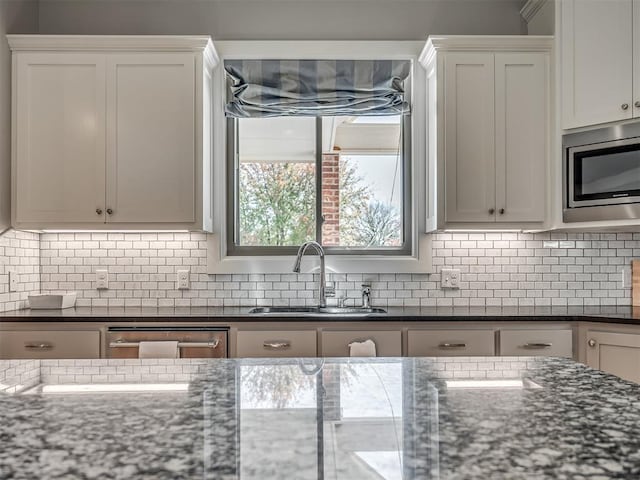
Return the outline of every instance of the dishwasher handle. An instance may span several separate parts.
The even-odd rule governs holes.
[[[220,344],[220,339],[215,339],[209,342],[178,342],[178,348],[207,348],[216,349]],[[130,348],[139,347],[140,342],[128,342],[120,339],[109,343],[109,348]]]

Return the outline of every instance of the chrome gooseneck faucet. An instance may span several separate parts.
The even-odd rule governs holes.
[[[308,247],[314,247],[320,258],[320,270],[319,293],[319,307],[323,308],[327,306],[325,297],[334,295],[334,288],[328,289],[326,285],[325,258],[324,248],[316,241],[308,241],[301,245],[298,251],[296,260],[293,268],[293,272],[300,273],[301,261]]]

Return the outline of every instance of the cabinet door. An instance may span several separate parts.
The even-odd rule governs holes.
[[[287,330],[277,331],[241,331],[237,331],[237,342],[236,355],[240,358],[263,357],[315,357],[317,354],[317,349],[316,330],[310,330],[288,331]]]
[[[0,331],[0,358],[9,359],[55,359],[100,358],[100,331]]]
[[[632,103],[632,61],[633,31],[632,0],[565,0],[561,2],[562,52],[561,65],[562,71],[563,127],[567,129],[626,119],[631,118],[633,110]]]
[[[445,56],[445,84],[444,88],[445,116],[445,212],[446,222],[495,222],[494,103],[494,54],[474,53],[450,53]]]
[[[495,54],[496,130],[496,196],[497,222],[543,222],[545,217],[545,181],[548,146],[547,137],[547,123],[549,103],[548,92],[547,55],[540,53],[520,53],[516,54]]]
[[[633,52],[634,56],[633,61],[633,80],[634,84],[633,89],[633,108],[634,110],[633,117],[640,117],[640,0],[633,0]]]
[[[322,343],[322,357],[349,357],[350,353],[349,344],[353,342],[365,341],[370,339],[376,344],[376,357],[398,357],[402,356],[402,349],[401,330],[395,331],[323,331],[321,335]]]
[[[195,218],[195,57],[191,54],[125,54],[109,56],[107,66],[107,209],[107,221],[117,223],[193,223]]]
[[[34,222],[40,225],[46,224],[103,223],[105,206],[104,174],[105,166],[105,127],[104,122],[105,100],[105,72],[104,57],[100,55],[45,53],[36,54],[18,53],[15,59],[14,95],[15,133],[13,173],[14,179],[14,225],[19,227]]]
[[[408,335],[408,356],[491,356],[495,355],[495,334],[493,330],[409,330]]]
[[[500,330],[500,355],[505,356],[557,356],[571,358],[573,357],[573,334],[572,330],[567,329],[563,330],[558,329],[554,330]]]
[[[640,335],[633,334],[590,331],[587,336],[587,364],[591,367],[616,375],[624,379],[640,383]]]

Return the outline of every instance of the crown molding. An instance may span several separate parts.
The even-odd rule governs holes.
[[[541,8],[546,4],[548,0],[528,0],[525,4],[520,11],[520,13],[524,20],[528,23],[532,20]]]
[[[485,36],[470,36],[463,35],[459,36],[429,36],[425,45],[419,57],[420,63],[426,66],[430,63],[438,52],[453,52],[457,51],[472,52],[540,52],[551,51],[553,47],[553,36],[513,35]]]
[[[124,52],[128,51],[145,52],[203,52],[217,63],[218,56],[209,36],[129,35],[6,35],[11,50],[15,52],[38,51],[79,52],[95,51],[106,52]]]

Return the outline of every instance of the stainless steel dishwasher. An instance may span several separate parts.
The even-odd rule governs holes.
[[[158,341],[177,341],[180,358],[226,358],[228,354],[228,328],[222,327],[176,326],[147,326],[143,327],[121,326],[107,328],[107,358],[138,358],[138,348],[141,341],[149,342]]]

